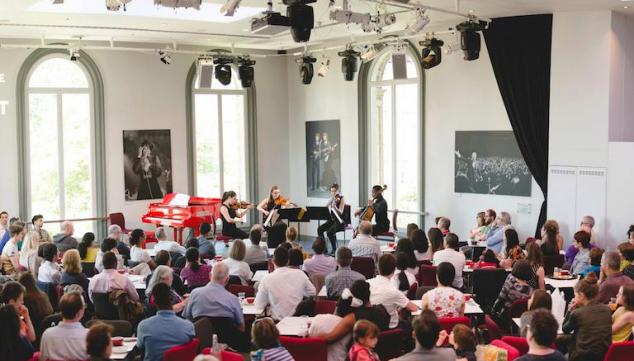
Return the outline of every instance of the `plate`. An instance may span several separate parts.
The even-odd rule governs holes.
[[[572,280],[577,278],[576,276],[572,275],[564,275],[560,276],[549,276],[549,278],[556,280]]]

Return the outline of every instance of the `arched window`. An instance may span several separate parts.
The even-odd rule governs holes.
[[[422,72],[416,53],[410,49],[402,53],[395,52],[393,48],[389,47],[380,53],[369,65],[369,69],[365,72],[367,88],[363,95],[369,97],[360,103],[367,105],[364,134],[367,154],[366,181],[366,189],[375,184],[388,185],[388,189],[384,194],[390,209],[399,209],[398,224],[402,229],[410,221],[421,225],[423,205],[423,127],[421,106],[422,98]]]
[[[23,216],[28,219],[35,214],[42,214],[48,220],[82,219],[103,217],[105,210],[105,190],[103,176],[103,160],[97,158],[103,155],[103,97],[101,79],[93,63],[85,53],[81,53],[82,62],[69,60],[67,54],[62,55],[59,50],[39,49],[30,55],[20,71],[18,88],[23,96],[19,109],[19,119],[21,123],[21,205]],[[87,231],[100,233],[104,221],[87,220],[75,222],[75,234],[80,236]],[[99,107],[95,105],[95,81],[99,82]],[[50,232],[57,233],[57,226],[48,226]]]

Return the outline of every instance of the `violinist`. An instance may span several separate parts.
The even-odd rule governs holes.
[[[330,198],[326,206],[328,208],[330,216],[330,220],[319,226],[318,233],[324,240],[324,232],[326,232],[332,248],[332,254],[334,255],[336,251],[337,245],[336,233],[344,230],[345,228],[343,220],[343,214],[345,206],[345,202],[343,200],[343,196],[339,191],[339,185],[335,183],[330,186]]]
[[[223,193],[222,200],[222,204],[220,208],[220,214],[222,222],[222,235],[229,236],[235,239],[248,239],[248,234],[239,228],[235,225],[243,222],[243,217],[245,216],[249,209],[253,208],[253,205],[238,201],[236,192],[232,191],[227,191]]]
[[[270,190],[269,197],[263,200],[258,204],[257,209],[259,211],[263,214],[263,224],[265,223],[269,213],[275,209],[297,206],[286,198],[282,196],[279,187],[275,185]]]
[[[368,205],[362,209],[355,210],[355,216],[359,216],[360,214],[364,213],[367,208],[372,208],[375,219],[375,223],[372,228],[372,236],[375,237],[380,234],[389,231],[390,223],[387,213],[388,209],[388,205],[382,193],[388,186],[384,186],[376,185],[372,187],[371,197],[368,201]]]

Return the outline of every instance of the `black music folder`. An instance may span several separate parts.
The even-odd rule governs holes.
[[[284,208],[278,209],[279,220],[287,220],[290,222],[307,222],[311,221],[306,216],[306,210],[297,206],[296,208]]]

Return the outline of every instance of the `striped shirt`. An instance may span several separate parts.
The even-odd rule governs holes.
[[[264,359],[267,361],[295,361],[291,354],[283,347],[277,347],[275,348],[267,349],[263,350],[264,355]]]
[[[379,242],[371,236],[360,234],[354,239],[349,243],[348,247],[351,251],[354,257],[371,257],[376,263],[382,254]]]

